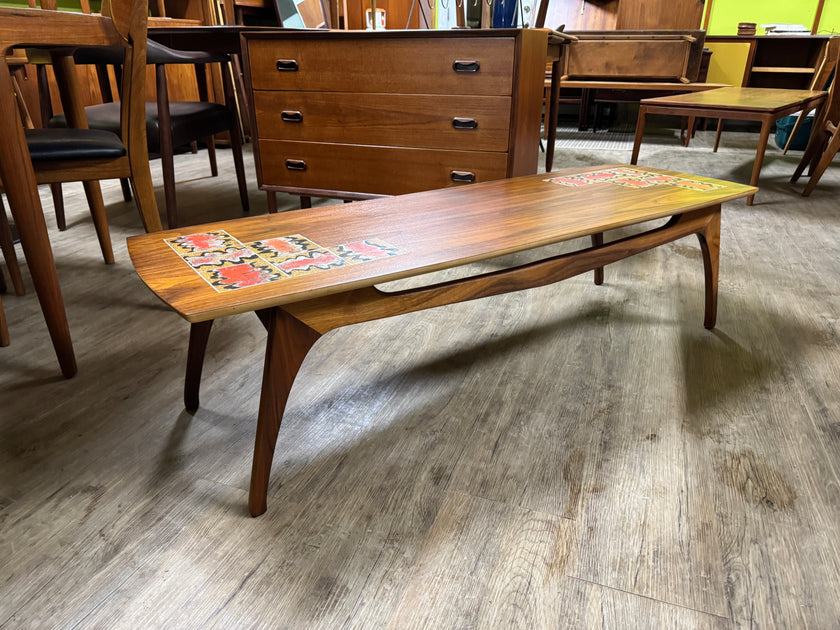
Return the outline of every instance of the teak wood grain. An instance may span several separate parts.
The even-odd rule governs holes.
[[[255,517],[265,511],[270,470],[282,416],[296,374],[312,345],[325,333],[338,327],[554,283],[692,234],[699,236],[706,278],[704,326],[713,328],[716,316],[721,203],[751,194],[754,188],[697,177],[718,187],[707,192],[667,186],[629,189],[609,182],[571,188],[547,181],[543,174],[412,195],[224,222],[129,239],[128,248],[138,274],[161,298],[193,324],[184,396],[187,408],[197,408],[201,369],[212,318],[255,310],[268,330],[268,336],[248,506]],[[261,287],[218,293],[203,280],[162,240],[173,236],[223,230],[245,243],[290,234],[301,234],[324,247],[379,237],[404,252],[391,258],[282,280]],[[516,267],[439,284],[391,293],[378,290],[374,285],[549,245],[584,236],[592,237],[593,247]],[[651,221],[671,216],[667,224],[604,244],[602,232]],[[585,169],[565,171],[569,175]]]
[[[296,93],[259,91],[254,94],[258,136],[265,139],[352,144],[387,145],[422,148],[447,149],[461,143],[470,150],[505,152],[508,148],[511,110],[510,96],[472,96],[456,95],[448,97],[447,111],[441,111],[439,96],[424,95],[311,92]],[[463,119],[461,129],[455,123],[455,117]]]
[[[259,34],[249,34],[248,52],[253,90],[284,90],[424,94],[510,95],[513,87],[514,36],[475,38],[445,37],[418,42],[413,38],[395,38],[389,33],[363,33],[354,39],[341,39],[334,33],[286,33],[277,38],[259,40]],[[476,61],[480,66],[480,72],[456,72],[452,67],[455,60]],[[294,60],[297,64],[297,71],[277,71],[278,59]]]
[[[702,192],[663,185],[638,190],[605,183],[575,188],[544,182],[548,175],[542,174],[368,201],[202,225],[129,238],[129,252],[139,276],[162,299],[191,323],[320,297],[525,250],[712,206],[750,194],[752,187],[726,182],[720,190]],[[247,289],[217,293],[169,248],[164,239],[216,229],[227,229],[242,242],[299,233],[324,247],[370,238],[380,238],[407,253],[360,265],[348,266]],[[570,174],[598,169],[567,169],[558,173]],[[648,171],[665,174],[670,171],[644,167]],[[685,176],[704,181],[717,181],[695,176]]]
[[[260,144],[263,181],[301,189],[327,188],[333,191],[350,191],[370,195],[398,195],[410,191],[425,190],[468,185],[453,181],[453,171],[469,173],[476,183],[504,178],[507,174],[508,155],[504,152],[421,148],[272,140],[262,140]],[[286,165],[288,160],[301,161],[306,164],[305,170],[289,170]]]
[[[454,31],[294,32],[247,32],[242,35],[246,82],[254,104],[252,126],[256,130],[255,157],[259,187],[268,192],[271,209],[278,191],[306,197],[361,198],[410,193],[462,184],[530,174],[536,172],[542,102],[545,58],[559,59],[558,44],[549,45],[548,32],[538,29],[490,29]],[[300,145],[276,145],[274,141],[296,142]],[[295,168],[287,167],[286,159],[294,160]],[[549,119],[557,113],[550,108]]]
[[[785,110],[791,107],[793,103],[811,104],[825,98],[826,93],[818,90],[793,90],[765,88],[723,87],[713,90],[697,91],[688,93],[645,99],[641,103],[649,105],[665,105],[677,107],[682,106],[694,108],[703,108],[741,112],[751,111],[764,113]]]

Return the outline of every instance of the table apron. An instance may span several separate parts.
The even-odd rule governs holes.
[[[729,119],[763,121],[768,120],[773,121],[796,112],[811,108],[819,104],[821,99],[787,106],[773,111],[750,111],[704,107],[689,107],[641,104],[640,110],[646,114],[659,114]]]
[[[663,226],[603,244],[515,267],[429,286],[391,292],[369,287],[298,303],[282,305],[282,309],[320,334],[343,326],[516,291],[548,285],[603,266],[695,233],[704,233],[711,219],[720,214],[720,205],[674,216]]]

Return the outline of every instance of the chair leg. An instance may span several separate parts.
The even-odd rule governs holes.
[[[820,130],[814,129],[802,157],[793,174],[790,181],[792,183],[796,183],[807,167],[810,167],[815,157],[821,155],[827,144],[828,140],[825,130]]]
[[[174,150],[170,128],[171,130],[167,83],[164,65],[160,64],[156,66],[157,102],[160,135],[160,148],[168,228],[172,229],[178,227],[178,222],[176,200],[173,156]]]
[[[123,194],[123,198],[125,202],[130,202],[132,199],[132,194],[129,179],[127,178],[120,178],[120,183]]]
[[[53,202],[57,226],[60,231],[66,230],[66,220],[63,199],[63,191],[60,183],[54,183],[49,185]]]
[[[211,136],[205,139],[206,143],[211,170],[211,176],[214,177],[218,176],[218,169],[217,165],[216,152],[215,137]]]
[[[108,221],[100,186],[98,181],[88,181],[83,183],[84,188],[96,232],[105,263],[110,264],[114,264],[114,256],[111,243]]]
[[[7,321],[3,307],[2,303],[2,299],[0,299],[0,347],[4,347],[10,345],[10,338]]]
[[[833,134],[827,148],[823,153],[817,165],[811,174],[808,182],[802,194],[805,197],[809,196],[816,186],[822,174],[830,164],[840,148],[840,131]]]
[[[723,118],[718,119],[718,123],[713,150],[713,152],[717,152],[719,145],[722,132],[723,128]]]
[[[2,251],[14,290],[16,295],[21,296],[25,295],[25,289],[13,241],[10,227],[1,196],[0,199],[0,251]]]
[[[250,209],[242,150],[242,140],[243,136],[239,116],[234,103],[236,103],[233,84],[229,74],[230,67],[222,67],[224,93],[226,102],[233,115],[233,121],[230,133],[231,147],[237,179],[241,204],[243,212],[249,212]]]

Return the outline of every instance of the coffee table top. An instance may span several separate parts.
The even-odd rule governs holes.
[[[190,322],[195,322],[315,298],[478,261],[708,207],[756,192],[754,187],[651,168],[611,165],[573,169],[398,196],[231,220],[136,236],[128,239],[129,254],[140,277],[160,298]]]
[[[803,105],[811,101],[818,101],[825,97],[827,93],[823,91],[778,89],[770,88],[728,87],[709,90],[640,100],[643,105],[664,105],[678,107],[718,108],[722,110],[731,110],[765,112],[772,112],[796,105]]]

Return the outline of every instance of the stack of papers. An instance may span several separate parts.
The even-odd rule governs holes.
[[[810,34],[810,29],[800,24],[787,24],[773,23],[771,24],[761,24],[760,26],[765,29],[765,33],[768,35],[777,34],[801,34],[806,35]]]

